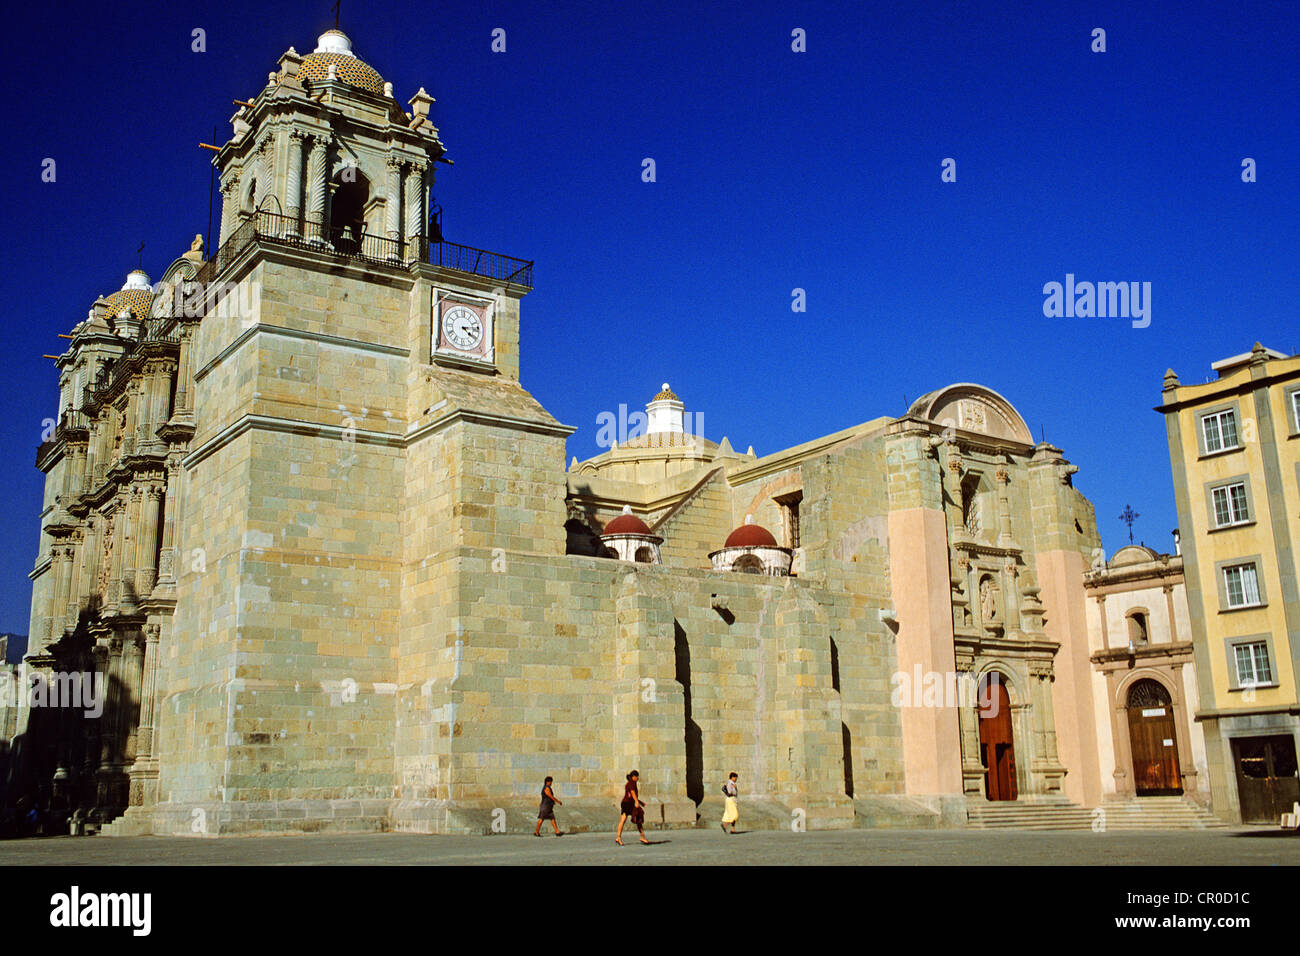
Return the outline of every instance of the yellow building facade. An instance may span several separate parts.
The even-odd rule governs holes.
[[[1182,385],[1172,370],[1165,374],[1161,412],[1165,415],[1176,496],[1199,693],[1197,719],[1203,727],[1214,812],[1229,821],[1274,822],[1300,795],[1296,771],[1297,696],[1296,655],[1300,653],[1300,599],[1297,594],[1295,545],[1300,524],[1300,355],[1289,356],[1256,343],[1250,352],[1213,363],[1216,378],[1201,385]]]

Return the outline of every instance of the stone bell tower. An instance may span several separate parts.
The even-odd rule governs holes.
[[[475,785],[474,756],[492,743],[492,727],[449,730],[446,717],[489,687],[500,621],[469,594],[493,557],[520,568],[528,556],[564,554],[563,442],[568,433],[519,385],[519,302],[532,286],[532,262],[427,236],[428,191],[444,149],[428,113],[433,99],[421,88],[403,108],[379,73],[353,53],[348,36],[330,29],[306,57],[288,49],[264,87],[232,116],[233,132],[214,158],[224,192],[220,245],[194,276],[197,323],[191,357],[194,433],[184,456],[175,615],[159,646],[157,755],[159,801],[151,816],[154,832],[251,832],[305,819],[310,826],[379,829],[397,798],[407,828],[440,826],[446,799]]]
[[[446,152],[428,115],[433,99],[421,88],[408,102],[411,112],[404,111],[394,98],[392,84],[353,53],[349,37],[335,28],[321,35],[314,51],[304,57],[291,48],[280,57],[278,72],[269,73],[267,85],[252,102],[242,102],[232,119],[233,135],[215,156],[222,190],[221,243],[258,212],[257,231],[326,248],[393,262],[408,262],[420,259],[426,236],[428,194],[433,181],[432,166]]]

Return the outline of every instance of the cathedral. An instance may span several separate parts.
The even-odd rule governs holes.
[[[531,828],[540,781],[552,775],[571,824],[612,827],[626,773],[638,768],[650,823],[688,827],[717,807],[719,782],[738,772],[752,826],[960,826],[984,803],[1095,807],[1104,792],[1085,575],[1100,549],[1094,513],[1061,449],[1034,439],[1017,409],[988,386],[938,383],[907,409],[761,457],[690,431],[686,401],[665,384],[647,403],[644,428],[590,460],[565,462],[570,433],[520,382],[520,305],[532,286],[532,262],[444,241],[430,215],[430,188],[445,151],[423,88],[403,104],[340,30],[328,30],[306,56],[289,48],[213,154],[221,192],[220,236],[210,251],[199,238],[154,281],[137,270],[72,326],[59,367],[58,425],[37,452],[45,490],[25,668],[34,675],[101,674],[104,711],[31,707],[20,712],[12,743],[9,794],[99,832],[200,835],[353,829],[445,833]]]

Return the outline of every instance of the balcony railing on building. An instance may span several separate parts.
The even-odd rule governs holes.
[[[253,242],[310,249],[351,259],[402,267],[413,261],[420,261],[513,285],[532,288],[532,261],[446,241],[429,242],[422,237],[391,238],[361,231],[352,226],[328,227],[318,221],[297,218],[265,210],[247,214],[198,274],[198,281],[207,284],[221,274]]]

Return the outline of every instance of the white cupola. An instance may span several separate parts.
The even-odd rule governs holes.
[[[318,37],[318,44],[313,53],[330,53],[348,56],[355,56],[352,50],[350,38],[342,32],[336,29],[330,29]]]
[[[662,389],[646,407],[648,420],[647,434],[666,433],[684,434],[683,420],[684,404],[670,389],[668,383],[663,383]]]

